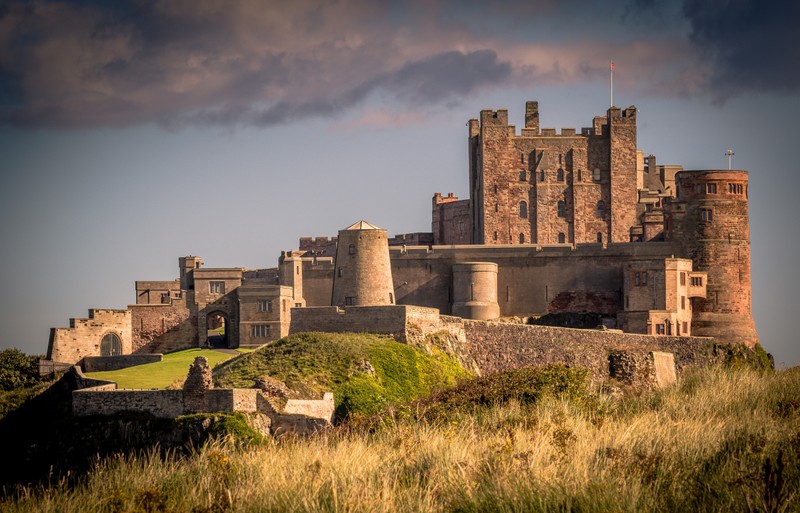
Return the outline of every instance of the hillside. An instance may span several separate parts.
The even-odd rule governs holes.
[[[301,333],[286,337],[226,364],[218,366],[214,371],[216,387],[252,387],[256,378],[267,375],[284,382],[295,397],[317,397],[326,391],[334,392],[338,417],[374,413],[388,406],[427,395],[434,391],[454,385],[460,379],[468,378],[469,374],[452,358],[442,353],[431,355],[415,347],[399,343],[388,337],[369,334]]]
[[[79,486],[54,485],[46,489],[27,488],[0,502],[0,510],[9,512],[148,511],[473,511],[591,511],[595,512],[728,511],[800,511],[800,369],[772,373],[746,368],[704,370],[682,377],[678,387],[623,396],[580,387],[582,370],[553,366],[547,369],[515,371],[467,382],[419,402],[409,403],[406,416],[384,410],[380,426],[346,424],[320,436],[302,440],[290,438],[247,449],[216,443],[188,457],[137,455],[102,460]],[[446,414],[429,417],[424,412],[437,410]]]

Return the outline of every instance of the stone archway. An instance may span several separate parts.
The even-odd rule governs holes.
[[[100,346],[100,352],[101,356],[115,356],[122,355],[122,346],[120,337],[116,333],[110,332],[103,336]]]
[[[219,311],[214,311],[207,314],[206,319],[206,346],[216,348],[225,348],[229,347],[230,333],[230,328],[229,317],[225,312]]]

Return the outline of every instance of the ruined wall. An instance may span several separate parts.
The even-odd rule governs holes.
[[[186,297],[179,299],[175,299],[169,304],[139,305],[130,305],[132,331],[133,337],[133,353],[164,353],[197,346],[198,342],[197,319],[192,310],[187,305]]]
[[[57,362],[76,363],[86,356],[101,355],[101,342],[107,334],[115,334],[120,340],[122,354],[130,354],[133,349],[131,327],[131,312],[127,310],[90,309],[88,318],[76,318],[70,319],[70,328],[52,328],[50,338],[47,355],[47,359]]]

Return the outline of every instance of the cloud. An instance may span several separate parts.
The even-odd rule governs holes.
[[[764,3],[757,0],[684,0],[683,12],[691,26],[690,40],[702,54],[706,66],[710,68],[709,88],[717,99],[721,101],[733,95],[749,92],[771,92],[796,93],[800,88],[800,34],[796,24],[800,18],[800,3],[789,1]]]
[[[608,20],[596,24],[597,8],[580,10],[580,2],[547,1],[538,10],[523,2],[504,1],[503,8],[488,9],[483,2],[417,1],[393,5],[365,0],[266,2],[259,0],[174,0],[167,2],[124,0],[110,3],[97,0],[11,0],[0,7],[0,125],[61,128],[125,125],[154,122],[174,130],[190,124],[222,126],[272,126],[314,117],[340,118],[371,98],[385,102],[392,111],[417,111],[417,106],[449,105],[494,88],[566,84],[604,79],[609,58],[618,63],[621,89],[626,87],[622,70],[631,70],[629,87],[670,95],[702,93],[709,80],[709,68],[697,65],[700,53],[691,49],[685,33],[607,31]],[[726,62],[719,32],[703,20],[702,8],[687,0],[687,15],[702,21],[692,25],[694,43],[714,54],[714,62]],[[652,8],[653,2],[638,0],[634,7],[640,11]],[[715,80],[722,81],[729,67],[714,68]],[[614,39],[600,36],[614,32]]]

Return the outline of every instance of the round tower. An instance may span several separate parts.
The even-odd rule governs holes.
[[[387,231],[364,221],[360,221],[339,232],[337,245],[331,306],[359,306],[394,305],[395,301],[389,253]]]
[[[467,319],[484,320],[495,319],[499,317],[500,311],[497,299],[497,284],[498,264],[490,262],[466,262],[453,264],[453,288],[454,294],[453,315]]]
[[[759,341],[751,311],[750,240],[748,206],[748,175],[746,171],[734,170],[679,171],[675,176],[677,197],[667,208],[666,238],[675,242],[681,249],[684,257],[693,259],[693,270],[707,273],[706,297],[693,299],[692,335],[712,336],[723,342],[740,342],[752,347]]]

